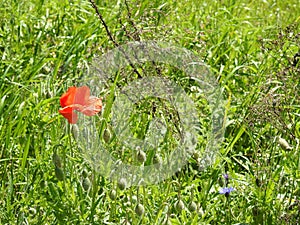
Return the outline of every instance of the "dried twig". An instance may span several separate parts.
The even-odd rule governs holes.
[[[114,39],[108,27],[103,18],[101,13],[99,11],[97,6],[93,0],[89,0],[95,10],[98,17],[104,27],[109,38],[113,43],[115,47],[118,47],[119,46],[117,42]]]
[[[126,59],[129,63],[135,73],[137,74],[138,78],[142,78],[142,77],[133,64],[128,56],[118,43],[116,42],[111,33],[106,23],[103,18],[102,14],[99,11],[97,6],[93,0],[89,0],[89,1],[92,5],[95,10],[96,13],[98,17],[105,29],[108,36],[110,40],[114,45],[115,47],[119,47],[119,50],[122,52]]]

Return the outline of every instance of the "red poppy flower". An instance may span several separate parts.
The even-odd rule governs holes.
[[[90,96],[90,91],[89,87],[85,86],[81,86],[83,87],[70,87],[67,91],[67,92],[62,95],[60,99],[60,104],[62,108],[58,112],[62,115],[67,119],[69,123],[74,124],[76,123],[78,119],[78,115],[74,112],[75,110],[80,112],[88,116],[93,116],[100,112],[102,108],[102,98],[99,98],[94,96]]]

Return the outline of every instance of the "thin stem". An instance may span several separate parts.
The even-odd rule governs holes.
[[[126,59],[129,63],[135,73],[137,74],[138,78],[142,78],[142,77],[133,64],[128,56],[118,43],[116,42],[111,33],[106,23],[103,18],[102,14],[99,11],[97,6],[93,0],[89,0],[96,12],[96,13],[102,24],[105,28],[107,34],[109,38],[113,43],[115,47],[119,47],[119,49],[125,57]]]
[[[126,10],[127,10],[128,20],[131,26],[134,28],[135,32],[133,39],[137,39],[135,40],[140,41],[140,38],[138,30],[133,21],[131,17],[131,13],[130,8],[128,4],[127,0],[123,1],[125,2]],[[124,27],[126,31],[127,32],[126,28]]]
[[[226,222],[228,222],[228,224],[231,224],[231,217],[230,202],[230,196],[227,197],[226,195],[226,207],[225,207],[227,211],[226,216],[227,220],[226,218]]]
[[[99,11],[97,6],[93,0],[89,0],[95,10],[97,15],[105,29],[107,34],[109,38],[113,43],[115,47],[118,47],[119,46],[117,42],[114,39],[106,23],[103,18],[102,14]]]

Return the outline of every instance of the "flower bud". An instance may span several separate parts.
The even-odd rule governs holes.
[[[40,186],[43,190],[48,184],[47,181],[43,180],[41,180],[40,182]]]
[[[124,190],[126,187],[127,183],[125,178],[120,178],[117,184],[117,186],[118,186],[120,190]]]
[[[73,124],[71,128],[72,136],[73,134],[74,139],[77,139],[79,135],[79,129],[77,125],[78,124]]]
[[[143,205],[139,203],[139,205],[138,203],[136,207],[135,208],[135,212],[138,216],[142,216],[144,213],[144,209]]]
[[[178,200],[175,205],[176,210],[179,212],[183,210],[184,208],[184,204],[182,200]]]
[[[109,195],[110,199],[115,200],[117,196],[117,194],[115,190],[114,189],[110,191]]]
[[[137,155],[137,159],[139,162],[144,163],[146,160],[146,153],[144,151],[140,150],[139,150]]]
[[[85,179],[88,175],[88,172],[84,169],[82,172],[82,175]]]
[[[197,204],[193,201],[191,201],[188,207],[188,209],[192,212],[196,211],[197,209]]]
[[[61,158],[60,158],[58,154],[54,153],[53,152],[52,159],[52,160],[55,166],[61,168],[62,166]]]
[[[85,177],[82,182],[82,185],[85,191],[88,191],[90,189],[91,185],[91,183],[88,177]]]
[[[36,209],[31,207],[32,208],[28,208],[30,209],[28,210],[31,215],[36,215],[37,212]]]
[[[103,133],[103,139],[106,143],[110,143],[109,142],[111,138],[111,134],[109,130],[107,129],[105,129]]]
[[[62,169],[56,166],[55,169],[55,174],[56,178],[60,181],[64,180],[64,174]]]

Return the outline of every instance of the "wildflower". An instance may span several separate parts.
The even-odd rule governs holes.
[[[224,194],[227,198],[231,192],[235,190],[233,187],[227,187],[220,189],[219,193],[222,194]]]
[[[73,111],[75,110],[80,112],[87,116],[93,116],[100,112],[102,108],[102,98],[98,98],[94,96],[90,96],[90,90],[87,86],[83,86],[81,87],[70,87],[67,91],[67,92],[62,95],[60,99],[60,104],[62,108],[62,109],[59,110],[60,115],[61,114],[67,119],[69,123],[74,124],[78,121],[78,115]]]
[[[227,187],[229,180],[229,175],[227,174],[223,174],[223,178],[225,179],[225,184]]]
[[[223,174],[224,179],[227,180],[229,179],[229,175],[227,174]]]

